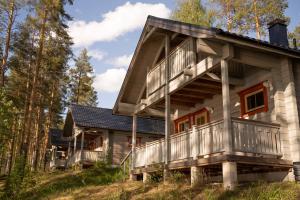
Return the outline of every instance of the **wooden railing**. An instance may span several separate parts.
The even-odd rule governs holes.
[[[77,150],[70,158],[68,161],[68,166],[72,165],[81,161],[95,162],[100,161],[104,161],[105,159],[105,157],[104,152],[96,151],[83,150],[81,155],[81,151],[79,150]]]
[[[196,159],[199,156],[204,156],[212,154],[224,152],[224,121],[220,120],[200,126],[193,126],[193,128],[187,131],[174,135],[170,136],[170,161],[174,161],[192,158]],[[276,124],[233,118],[232,121],[233,132],[232,130],[233,142],[233,147],[235,152],[240,152],[281,156],[280,126]],[[153,164],[163,163],[165,158],[164,153],[164,138],[156,141],[150,142],[141,147],[136,148],[136,157],[134,161],[134,167],[141,167]]]
[[[251,153],[266,154],[277,155],[281,155],[281,148],[280,129],[280,125],[276,124],[269,123],[265,123],[256,121],[233,118],[232,122],[233,126],[233,131],[234,145],[235,151]]]
[[[186,67],[191,66],[195,58],[195,56],[193,56],[193,40],[191,39],[187,39],[176,47],[175,49],[170,52],[170,79],[172,79],[181,73]],[[149,95],[151,94],[160,88],[165,84],[165,65],[166,63],[164,58],[163,60],[158,63],[148,74],[147,79],[147,94]]]
[[[129,175],[131,167],[132,159],[132,151],[131,151],[121,160],[120,165],[120,166],[122,170],[124,175],[125,175],[124,177],[124,179],[126,175]]]

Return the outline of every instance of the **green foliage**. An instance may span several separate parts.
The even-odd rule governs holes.
[[[7,147],[7,143],[11,136],[11,129],[10,129],[13,122],[13,119],[15,108],[13,105],[13,102],[7,98],[6,90],[4,88],[0,88],[0,153],[2,153]]]
[[[188,181],[187,176],[183,173],[179,171],[175,171],[174,173],[173,171],[170,175],[170,182],[175,183],[184,183],[182,182],[188,183]]]
[[[15,162],[15,164],[10,175],[7,178],[7,180],[5,184],[5,197],[8,199],[12,198],[13,199],[22,199],[22,197],[21,193],[28,188],[35,186],[38,183],[37,178],[39,176],[35,176],[30,170],[28,166],[24,168],[25,162],[25,161],[24,157],[18,157]]]
[[[28,187],[27,190],[23,190],[22,197],[24,200],[28,199],[32,200],[44,198],[52,194],[58,194],[62,192],[70,191],[84,187],[91,186],[104,185],[108,185],[118,181],[122,181],[123,177],[122,171],[118,168],[112,168],[106,164],[102,162],[97,162],[95,166],[89,169],[84,170],[78,173],[68,174],[64,176],[60,176],[65,172],[58,172],[58,177],[44,183],[39,183],[39,185],[35,187]],[[50,177],[54,176],[55,178],[55,173],[53,174],[44,175]]]
[[[188,23],[200,25],[209,27],[213,24],[214,20],[214,14],[211,10],[207,11],[207,9],[202,5],[201,0],[178,0],[176,9],[173,12],[171,17],[172,19]]]
[[[94,80],[93,72],[93,68],[91,64],[90,63],[90,58],[88,55],[88,51],[85,49],[83,49],[80,54],[78,58],[76,60],[75,67],[71,68],[69,74],[70,78],[69,87],[69,102],[84,105],[96,106],[97,104],[97,94],[92,85]]]

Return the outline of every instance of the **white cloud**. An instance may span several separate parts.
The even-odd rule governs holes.
[[[110,11],[102,15],[101,21],[93,21],[87,22],[82,20],[70,22],[69,27],[69,32],[73,39],[74,43],[74,47],[82,47],[91,45],[96,42],[106,41],[110,41],[115,39],[129,32],[134,31],[144,26],[144,24],[148,15],[153,15],[159,17],[167,18],[170,14],[171,11],[162,3],[152,4],[137,2],[139,3],[132,3],[128,2],[116,8],[112,11]]]
[[[133,56],[133,54],[129,54],[131,55],[124,55],[114,58],[109,61],[109,63],[114,65],[115,67],[119,67],[119,68],[123,67],[127,68],[129,65]]]
[[[97,92],[117,92],[119,91],[122,84],[124,78],[126,74],[126,70],[123,68],[111,68],[113,69],[108,69],[108,70],[101,74],[96,74],[96,77],[93,85]]]
[[[88,55],[97,60],[100,61],[105,57],[106,53],[99,50],[95,50],[97,49],[93,50],[88,50]]]

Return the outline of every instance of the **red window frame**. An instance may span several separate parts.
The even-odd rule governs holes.
[[[142,138],[140,137],[136,137],[136,146],[141,146],[141,142]],[[132,136],[128,136],[127,139],[128,137],[128,147],[131,147],[132,145]]]
[[[207,113],[207,120],[209,124],[210,120],[210,115],[207,109],[205,108],[203,108],[193,113],[188,114],[181,117],[175,120],[174,119],[175,129],[175,133],[179,133],[179,124],[184,121],[189,120],[189,128],[193,127],[191,126],[195,124],[196,124],[195,121],[196,114],[197,115],[202,113],[205,112]]]
[[[200,114],[204,112],[206,112],[207,122],[208,124],[210,121],[210,115],[209,111],[205,108],[204,108],[200,109],[200,110],[193,113],[193,125],[197,124],[196,123],[196,115]]]
[[[175,120],[174,119],[175,127],[175,133],[179,133],[179,125],[180,123],[185,121],[188,120],[189,124],[189,128],[191,128],[191,123],[192,115],[190,114],[183,116]]]
[[[264,112],[268,112],[268,96],[267,89],[263,84],[263,82],[262,82],[239,92],[241,108],[241,116],[242,118],[248,116],[255,115],[253,114]],[[263,91],[264,99],[264,106],[260,108],[250,111],[247,112],[246,109],[246,103],[247,103],[245,99],[246,96],[252,93],[259,92],[257,91],[261,90]]]

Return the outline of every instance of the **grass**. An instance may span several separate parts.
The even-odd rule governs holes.
[[[142,182],[122,181],[122,176],[119,170],[105,167],[96,167],[96,168],[75,172],[71,171],[61,172],[57,172],[36,176],[37,181],[37,185],[22,192],[22,200],[54,199],[67,200],[93,199],[116,200],[138,199],[161,200],[186,200],[190,199],[225,200],[293,200],[300,199],[300,185],[292,182],[276,183],[267,183],[261,182],[243,185],[239,186],[235,191],[224,191],[221,185],[210,185],[194,188],[190,187],[186,180],[181,182],[174,178],[173,183],[166,184],[151,182],[144,184]],[[0,183],[0,192],[1,190],[1,181]]]

